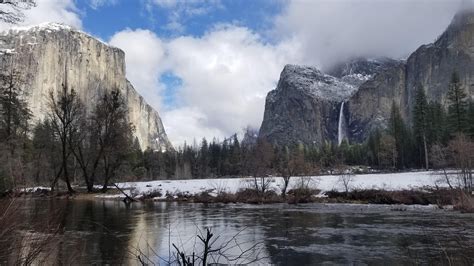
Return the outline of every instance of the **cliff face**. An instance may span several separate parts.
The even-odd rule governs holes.
[[[135,126],[135,134],[143,150],[148,147],[157,150],[171,149],[172,147],[167,137],[158,113],[141,97],[126,78],[125,73],[125,56],[122,50],[108,45],[84,33],[60,24],[49,23],[29,28],[11,30],[0,34],[0,69],[9,69],[14,68],[21,76],[21,83],[26,93],[27,100],[34,116],[35,122],[45,118],[48,104],[48,95],[51,90],[55,92],[59,90],[67,74],[68,86],[76,91],[85,105],[86,111],[90,112],[103,91],[118,88],[127,101],[128,105],[130,122]]]
[[[277,88],[269,93],[267,97],[263,122],[260,131],[259,136],[268,139],[270,142],[283,145],[302,143],[309,145],[322,145],[326,139],[332,141],[337,140],[339,108],[341,102],[349,98],[356,89],[355,85],[329,75],[324,74],[315,68],[291,65],[287,65],[282,72],[280,78]],[[364,79],[365,76],[353,75],[354,81]]]
[[[462,85],[469,96],[474,97],[474,10],[461,12],[457,14],[450,25],[434,44],[420,46],[405,62],[381,72],[371,80],[361,85],[357,93],[350,99],[348,104],[350,140],[356,142],[364,141],[370,131],[377,127],[385,127],[390,114],[391,105],[393,101],[400,106],[402,117],[411,124],[415,93],[418,88],[423,88],[429,101],[435,101],[446,105],[446,96],[449,86],[452,73],[456,71],[460,76]]]
[[[376,60],[356,60],[338,65],[326,72],[330,75],[323,74],[314,68],[292,67],[296,71],[287,71],[287,67],[283,70],[277,88],[269,93],[267,97],[264,118],[260,132],[260,137],[264,137],[275,143],[282,144],[300,143],[321,145],[324,141],[339,142],[342,136],[352,142],[363,142],[374,128],[386,128],[393,102],[400,106],[402,117],[410,123],[416,89],[421,87],[425,89],[428,99],[445,104],[451,76],[454,71],[458,72],[463,86],[470,97],[474,97],[474,9],[457,14],[448,28],[435,43],[421,46],[405,61],[397,61],[388,59]],[[306,82],[288,82],[304,74],[307,70],[303,69],[309,69],[318,75],[306,75]],[[319,80],[325,75],[325,80],[332,80],[332,86],[327,86]],[[322,88],[325,93],[314,93]]]

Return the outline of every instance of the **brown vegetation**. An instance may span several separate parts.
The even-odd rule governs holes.
[[[459,200],[459,191],[447,189],[431,190],[422,191],[412,190],[392,191],[369,189],[366,190],[354,190],[347,193],[345,192],[330,191],[325,193],[329,199],[334,199],[338,202],[355,202],[375,204],[399,204],[414,205],[412,204],[426,205],[431,204],[440,206],[453,205]]]
[[[60,242],[59,232],[61,229],[61,216],[62,209],[60,208],[52,215],[45,220],[41,221],[29,222],[22,216],[19,210],[23,203],[13,200],[4,200],[0,202],[0,264],[17,265],[29,265],[33,264],[42,265],[47,263],[51,256],[54,256],[54,246]],[[31,231],[31,228],[35,228],[34,232]]]

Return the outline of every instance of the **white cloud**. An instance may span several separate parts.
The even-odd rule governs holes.
[[[89,0],[89,4],[92,9],[97,9],[104,6],[110,5],[114,5],[118,3],[118,0]]]
[[[151,0],[150,2],[155,4],[161,7],[171,8],[176,6],[178,2],[178,0]]]
[[[79,29],[82,28],[82,23],[76,7],[73,0],[37,0],[37,6],[25,11],[25,20],[18,25],[24,26],[33,25],[45,22],[53,22],[64,23],[72,26]],[[0,24],[0,29],[6,29],[12,27],[12,25],[6,24]]]
[[[140,30],[134,31],[128,30],[115,34],[110,43],[126,51],[127,74],[137,90],[149,100],[153,94],[158,98],[164,84],[157,84],[157,75],[166,71],[170,71],[182,80],[182,84],[176,93],[177,105],[170,109],[162,109],[161,113],[165,127],[170,138],[175,145],[182,145],[185,140],[189,143],[194,139],[219,137],[223,138],[240,131],[247,125],[258,128],[262,120],[266,93],[275,87],[280,72],[285,63],[298,60],[297,43],[284,42],[274,45],[263,42],[259,35],[246,28],[229,25],[217,28],[201,37],[180,37],[163,42],[151,32]],[[152,55],[158,51],[158,55]]]
[[[168,22],[162,27],[165,29],[177,34],[184,32],[186,28],[185,26],[185,22],[196,16],[202,16],[207,14],[214,10],[225,7],[221,4],[221,0],[146,0],[146,6],[151,15],[153,12],[155,7],[168,10],[169,14],[167,18]]]
[[[183,107],[162,113],[162,119],[168,136],[175,147],[182,146],[185,142],[188,144],[192,144],[196,140],[198,144],[203,136],[207,137],[210,141],[212,137],[222,136],[222,131],[214,126],[206,126],[207,116],[198,109],[195,109],[191,107]]]
[[[205,132],[220,133],[214,136],[221,138],[238,132],[248,125],[259,128],[262,119],[266,93],[275,87],[279,74],[285,63],[296,60],[297,56],[291,52],[295,47],[286,43],[274,45],[263,43],[259,36],[246,28],[232,26],[228,26],[212,31],[200,38],[190,37],[182,37],[174,39],[167,44],[168,58],[168,63],[172,71],[183,80],[183,85],[176,95],[184,107],[181,113],[188,111],[193,112],[197,111],[201,114],[198,126],[209,129]],[[198,137],[212,138],[213,136],[206,134]],[[165,124],[170,123],[165,114],[164,119]],[[195,131],[183,132],[190,136]],[[170,131],[170,137],[175,138]]]
[[[165,53],[162,41],[152,31],[140,29],[134,30],[127,29],[116,34],[110,39],[109,43],[114,46],[121,48],[125,51],[126,67],[127,77],[138,91],[147,101],[151,105],[157,110],[161,110],[161,97],[162,87],[159,83],[159,76],[163,69],[164,53]]]
[[[419,45],[432,42],[446,27],[459,7],[461,0],[387,0],[383,1],[371,0],[365,0],[351,1],[347,0],[333,1],[326,0],[304,1],[293,0],[288,2],[283,12],[276,20],[275,34],[281,38],[290,36],[299,40],[302,44],[307,63],[323,66],[327,66],[338,60],[343,60],[355,56],[375,56],[404,57],[416,49]]]

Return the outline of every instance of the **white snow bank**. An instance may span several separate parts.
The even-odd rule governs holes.
[[[23,188],[19,190],[22,192],[30,193],[32,192],[36,192],[38,190],[46,190],[50,191],[51,189],[50,187],[38,186],[37,187],[33,187]]]
[[[203,179],[181,180],[163,180],[144,182],[126,182],[117,184],[120,188],[136,197],[153,192],[160,192],[163,199],[168,194],[175,195],[179,193],[193,195],[206,191],[211,195],[215,195],[220,192],[236,193],[241,188],[252,187],[254,180],[253,178],[223,178],[221,179]],[[375,174],[354,175],[348,184],[349,190],[359,189],[407,190],[416,189],[421,190],[426,187],[443,186],[445,185],[438,183],[439,177],[432,172],[409,172],[405,173]],[[297,185],[302,179],[309,182],[310,186],[323,192],[332,190],[341,191],[346,190],[339,175],[328,175],[326,176],[298,177],[292,177],[289,185],[289,189]],[[270,188],[279,191],[283,184],[283,179],[280,177],[271,177]],[[124,197],[118,193],[117,195],[103,195],[96,196],[109,198],[118,197]]]

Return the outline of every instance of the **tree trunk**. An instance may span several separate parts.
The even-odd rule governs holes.
[[[72,188],[71,184],[70,183],[69,176],[67,168],[67,161],[68,157],[66,149],[68,148],[66,146],[67,144],[65,140],[63,142],[62,156],[63,161],[62,163],[63,167],[64,177],[67,187],[69,193],[73,193],[75,192]]]
[[[426,170],[429,170],[429,165],[428,150],[426,136],[426,134],[423,134],[423,140],[424,148],[425,162]]]
[[[291,176],[286,176],[288,177],[283,177],[284,182],[284,186],[282,190],[282,197],[285,198],[286,198],[286,193],[289,183]]]
[[[105,158],[103,159],[104,163],[104,168],[105,172],[103,188],[102,187],[102,192],[105,193],[107,191],[108,187],[108,183],[110,176],[109,178],[110,172],[110,165],[107,163],[107,159]]]
[[[54,192],[55,188],[56,185],[63,170],[62,165],[61,166],[61,167],[59,171],[56,175],[54,180],[53,181],[51,185],[51,191]]]

